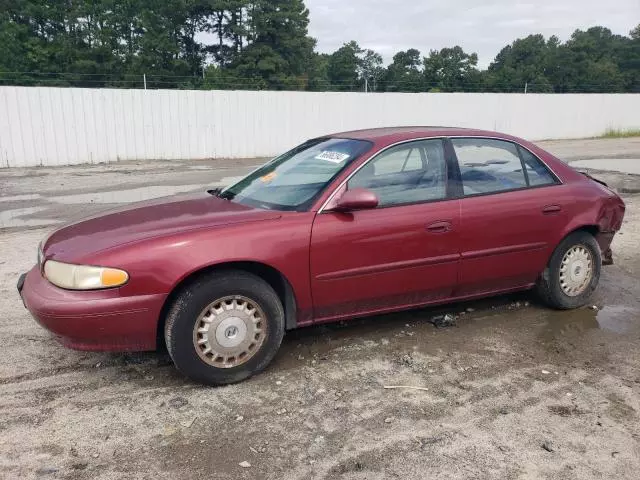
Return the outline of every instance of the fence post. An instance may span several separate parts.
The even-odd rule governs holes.
[[[143,74],[144,90],[146,90],[147,89],[146,74],[147,73]]]

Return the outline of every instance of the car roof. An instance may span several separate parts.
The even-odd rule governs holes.
[[[380,145],[389,144],[417,138],[451,136],[466,136],[491,137],[509,140],[519,140],[512,136],[492,131],[457,127],[435,126],[403,126],[401,127],[388,127],[357,130],[341,132],[330,135],[328,137],[368,140]]]

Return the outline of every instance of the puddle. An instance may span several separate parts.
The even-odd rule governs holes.
[[[623,335],[636,334],[640,333],[640,311],[634,308],[622,305],[610,305],[598,310],[593,310],[589,308],[583,308],[565,311],[541,310],[539,315],[546,321],[541,334],[542,341],[548,341],[564,339],[580,336],[594,330],[604,330]]]
[[[555,348],[559,344],[572,344],[582,338],[598,332],[610,332],[624,336],[640,336],[640,309],[622,305],[605,306],[598,310],[583,308],[575,310],[559,311],[536,305],[513,308],[514,303],[529,301],[529,297],[523,294],[464,303],[363,318],[347,321],[313,326],[289,332],[278,359],[278,369],[295,368],[299,363],[298,356],[330,359],[339,354],[343,360],[350,358],[350,353],[360,358],[363,351],[374,349],[384,358],[393,358],[398,351],[416,351],[425,353],[433,350],[435,345],[447,351],[459,349],[472,350],[473,346],[466,343],[476,335],[480,338],[502,332],[508,336],[514,335],[530,345],[540,344],[544,351]],[[429,323],[429,319],[440,313],[453,313],[458,315],[456,328],[435,328]],[[460,316],[460,312],[471,306],[475,312]]]
[[[91,203],[106,204],[123,204],[152,199],[197,190],[202,190],[206,189],[207,185],[197,184],[192,185],[188,185],[168,186],[164,185],[143,187],[125,190],[118,190],[71,195],[50,197],[49,200],[53,202],[65,204],[87,204]]]
[[[217,187],[224,187],[232,185],[244,178],[244,174],[243,176],[237,176],[225,177],[223,178],[219,181],[211,184],[212,186]]]
[[[597,159],[581,160],[569,163],[573,168],[586,168],[632,174],[640,174],[640,158],[608,158],[604,159]]]
[[[36,200],[36,199],[45,200],[57,204],[71,205],[106,204],[125,204],[178,194],[196,191],[204,191],[213,187],[224,187],[240,180],[242,176],[224,177],[216,182],[200,184],[176,185],[159,185],[120,190],[76,194],[47,197],[37,194],[26,194],[0,197],[0,202]],[[38,206],[0,211],[0,228],[45,226],[59,224],[60,220],[52,219],[25,218],[47,209],[47,206]]]
[[[223,187],[234,183],[244,177],[240,176],[234,176],[232,177],[225,177],[218,181],[204,184],[176,185],[162,185],[142,187],[124,190],[117,190],[49,197],[48,200],[52,202],[64,204],[124,204],[152,199],[195,191],[205,191],[210,188],[215,187]]]
[[[629,333],[634,330],[638,330],[640,326],[640,312],[633,308],[622,305],[615,305],[611,306],[606,306],[596,314],[596,318],[599,328],[609,330],[621,334]]]
[[[41,198],[41,195],[37,194],[22,194],[24,195],[4,196],[0,196],[0,202],[11,202],[13,201],[32,200]]]
[[[59,223],[59,221],[50,219],[42,219],[32,218],[26,219],[21,217],[29,216],[47,209],[44,207],[29,207],[31,208],[14,209],[10,210],[0,211],[0,228],[22,227],[41,226],[53,225]]]

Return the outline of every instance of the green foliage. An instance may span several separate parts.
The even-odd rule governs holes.
[[[377,91],[378,81],[385,75],[385,70],[382,66],[383,62],[381,55],[372,50],[368,49],[361,52],[361,53],[358,59],[358,66],[357,70],[360,81],[365,83],[365,87],[367,91]]]
[[[625,36],[615,35],[606,28],[598,26],[577,31],[564,43],[554,36],[547,38],[540,34],[518,39],[503,48],[485,71],[477,68],[477,54],[465,52],[460,46],[431,51],[424,58],[416,48],[398,52],[386,68],[380,54],[350,41],[330,54],[314,52],[316,41],[308,36],[309,12],[303,0],[166,0],[160,3],[142,0],[0,0],[0,84],[141,88],[145,74],[148,88],[267,89],[359,91],[438,92],[468,91],[523,92],[537,93],[594,92],[640,92],[640,24]]]
[[[481,81],[478,75],[477,64],[478,58],[476,53],[469,54],[465,53],[461,47],[456,46],[452,48],[444,48],[439,51],[431,50],[428,57],[423,59],[424,71],[425,85],[432,89],[438,89],[438,91],[454,91],[473,90],[476,86],[475,82]]]
[[[369,92],[378,90],[378,84],[386,74],[386,70],[383,66],[383,60],[380,54],[370,49],[361,49],[357,42],[351,41],[346,43],[335,52],[328,57],[327,70],[327,76],[332,90],[347,91],[362,90],[366,88]]]
[[[640,129],[607,129],[604,134],[597,138],[621,138],[636,137],[640,137]]]
[[[630,32],[630,41],[623,42],[618,59],[618,65],[624,80],[625,86],[625,91],[640,92],[640,24]]]
[[[231,65],[239,75],[248,78],[259,78],[263,80],[265,87],[277,89],[306,89],[307,80],[305,74],[308,69],[316,41],[307,36],[308,17],[309,13],[302,0],[264,0],[254,3],[251,13],[250,26],[254,40],[243,51]]]
[[[309,65],[307,75],[307,89],[311,91],[324,91],[329,89],[330,83],[328,76],[329,55],[325,54],[319,54],[314,52],[309,61]]]
[[[422,73],[423,62],[419,51],[415,49],[411,49],[396,53],[393,58],[393,62],[388,67],[384,78],[386,91],[395,91],[418,92],[423,91],[424,87],[424,83]]]
[[[327,76],[333,88],[333,89],[346,91],[353,90],[358,87],[358,79],[359,55],[363,52],[356,41],[346,43],[330,56],[328,60],[327,71]]]
[[[487,71],[487,88],[492,91],[522,91],[526,83],[528,92],[555,92],[559,93],[576,92],[610,92],[639,91],[638,74],[640,55],[639,45],[631,38],[612,34],[610,30],[602,27],[592,27],[585,31],[576,30],[564,45],[554,35],[547,40],[541,35],[531,35],[522,39],[518,39],[500,51]]]
[[[34,66],[31,60],[30,48],[32,40],[31,35],[31,30],[27,24],[20,22],[11,21],[11,12],[7,11],[3,11],[0,15],[0,62],[2,62],[2,70],[13,72],[29,72]]]
[[[555,37],[551,37],[547,42],[542,35],[538,34],[515,40],[512,44],[505,47],[500,51],[493,62],[489,66],[487,74],[487,84],[492,91],[509,91],[522,92],[526,83],[528,92],[537,93],[546,93],[553,90],[547,75],[553,71],[553,60],[560,41]]]

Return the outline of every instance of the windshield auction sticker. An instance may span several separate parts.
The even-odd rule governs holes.
[[[350,155],[345,153],[330,151],[322,151],[320,154],[314,157],[316,159],[328,161],[334,163],[340,163],[349,158]]]

